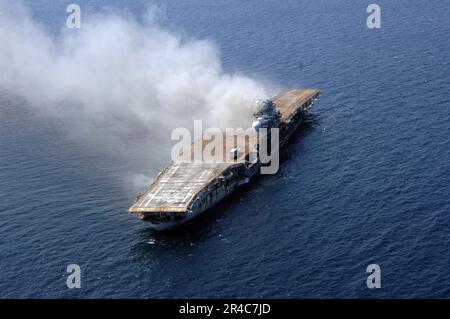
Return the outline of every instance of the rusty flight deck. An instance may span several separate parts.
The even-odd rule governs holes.
[[[233,148],[239,149],[238,156],[233,161],[215,162],[204,159],[200,161],[192,161],[195,147],[200,145],[201,151],[206,145],[218,142],[205,135],[194,143],[160,173],[149,187],[136,201],[129,209],[129,213],[159,213],[166,212],[181,213],[188,212],[190,205],[199,193],[224,174],[232,167],[244,163],[248,158],[250,152],[256,148],[257,142],[257,133],[241,140],[223,133],[226,139],[225,143],[221,142],[215,149],[218,154],[214,154],[214,158],[226,158]],[[285,142],[299,124],[293,118],[302,111],[309,109],[314,99],[320,94],[320,90],[310,89],[293,89],[282,92],[272,99],[281,114],[280,130],[290,131],[280,144]],[[228,143],[229,139],[233,139],[231,143]],[[220,149],[224,151],[221,155]]]

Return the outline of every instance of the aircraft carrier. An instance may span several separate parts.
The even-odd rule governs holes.
[[[253,125],[253,133],[247,134],[242,139],[226,132],[222,132],[224,142],[214,145],[218,141],[205,134],[188,148],[159,174],[143,195],[137,197],[135,202],[129,209],[129,213],[139,213],[141,220],[148,221],[151,228],[160,231],[170,229],[187,222],[218,203],[241,185],[248,183],[253,176],[260,173],[262,164],[257,155],[261,140],[258,131],[259,127],[277,127],[279,131],[279,147],[283,146],[289,138],[303,122],[306,113],[321,92],[315,89],[293,89],[282,92],[269,100],[275,115],[259,114]],[[207,146],[216,146],[213,160],[202,157],[200,161],[196,160],[194,154],[198,149],[202,150]],[[224,161],[216,161],[217,157]],[[272,123],[269,125],[263,125],[268,122]]]

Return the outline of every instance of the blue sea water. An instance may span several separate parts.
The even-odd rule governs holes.
[[[0,98],[0,298],[158,298],[183,297],[368,298],[450,298],[450,62],[450,6],[447,0],[377,0],[382,9],[382,29],[372,31],[366,27],[366,6],[372,2],[335,0],[237,1],[168,0],[155,2],[164,9],[166,26],[196,38],[211,39],[220,49],[225,70],[236,71],[271,80],[285,87],[319,87],[323,93],[314,109],[315,125],[300,132],[286,148],[279,174],[260,178],[175,234],[155,234],[134,216],[125,213],[136,193],[117,177],[137,166],[145,174],[149,159],[130,157],[127,163],[68,139],[51,121],[33,116],[15,100]],[[32,0],[28,2],[35,18],[57,34],[65,22],[67,1]],[[94,12],[106,5],[127,9],[137,15],[148,7],[149,1],[78,1],[85,12]],[[66,285],[66,265],[78,263],[82,270],[82,288],[69,290]],[[381,265],[381,289],[368,289],[366,267],[373,263]]]

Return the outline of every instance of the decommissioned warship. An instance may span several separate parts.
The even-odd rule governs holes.
[[[144,193],[136,198],[135,202],[129,209],[129,213],[139,213],[141,220],[149,222],[150,227],[158,231],[170,229],[185,223],[215,205],[240,186],[249,182],[253,176],[260,173],[261,166],[263,165],[259,159],[255,160],[254,150],[259,150],[259,144],[261,140],[257,133],[260,127],[271,128],[275,127],[279,129],[279,147],[283,146],[286,142],[304,121],[305,115],[321,92],[315,89],[292,89],[283,92],[268,100],[273,109],[263,114],[259,113],[252,125],[255,133],[243,139],[236,139],[234,135],[229,137],[224,131],[224,143],[220,144],[219,153],[214,155],[228,159],[223,161],[191,161],[196,146],[202,149],[208,144],[213,143],[210,138],[205,136],[195,141],[163,170]]]

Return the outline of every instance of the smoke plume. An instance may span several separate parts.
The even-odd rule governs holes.
[[[25,100],[27,105],[41,115],[59,120],[70,121],[77,132],[91,142],[108,139],[117,143],[117,147],[135,148],[156,155],[163,150],[168,157],[171,145],[170,132],[173,128],[181,126],[191,128],[194,119],[202,119],[206,125],[216,127],[248,127],[251,123],[251,98],[264,98],[273,92],[265,85],[249,77],[239,74],[228,74],[223,71],[218,50],[212,42],[205,40],[193,40],[163,28],[158,23],[158,16],[151,12],[139,21],[130,14],[109,11],[90,16],[83,15],[82,28],[77,30],[62,29],[61,34],[55,35],[33,19],[31,14],[24,7],[0,0],[0,93],[17,96]]]

